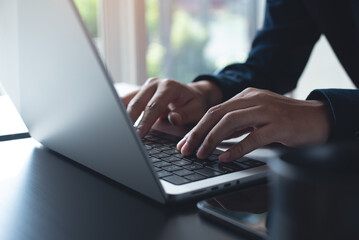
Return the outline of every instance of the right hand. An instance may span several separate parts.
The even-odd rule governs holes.
[[[150,78],[146,82],[140,89],[127,95],[122,98],[127,108],[127,111],[134,123],[144,111],[143,117],[137,127],[137,132],[142,139],[149,131],[158,118],[167,118],[173,124],[182,126],[181,125],[189,124],[198,122],[210,107],[222,101],[222,94],[219,88],[214,84],[208,81],[202,81],[191,83],[186,85],[170,79]]]

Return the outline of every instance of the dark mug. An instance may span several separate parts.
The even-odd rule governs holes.
[[[296,149],[283,154],[281,157],[270,162],[270,167],[272,171],[270,177],[272,185],[271,204],[271,209],[269,223],[269,239],[278,240],[302,240],[321,239],[325,240],[338,239],[359,239],[359,143],[341,143],[339,144],[332,144],[302,149]]]

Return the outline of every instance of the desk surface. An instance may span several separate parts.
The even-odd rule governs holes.
[[[0,235],[0,239],[209,239],[241,239],[240,233],[234,232],[200,218],[193,202],[176,206],[163,206],[136,193],[88,169],[45,148],[32,139],[23,139],[4,142],[0,143]]]

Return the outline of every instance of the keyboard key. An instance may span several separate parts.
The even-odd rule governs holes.
[[[196,170],[204,168],[203,167],[203,166],[196,164],[191,164],[189,165],[182,166],[186,169],[189,170]]]
[[[165,177],[170,176],[173,174],[171,173],[163,170],[158,172],[157,173],[158,177],[161,178]]]
[[[251,167],[245,164],[244,164],[241,162],[234,161],[234,162],[229,163],[225,163],[226,166],[232,168],[237,171],[243,170],[251,168]]]
[[[151,143],[150,146],[152,146],[154,148],[160,147],[164,145],[159,143],[155,142],[157,143]]]
[[[181,160],[181,159],[178,158],[173,156],[168,156],[170,157],[165,157],[161,159],[168,162],[173,162]]]
[[[159,153],[153,154],[152,157],[161,158],[168,157],[169,155],[165,153],[161,152]]]
[[[152,150],[148,150],[148,154],[151,155],[153,155],[157,153],[160,153],[160,151],[155,149],[150,149]]]
[[[172,172],[175,174],[180,176],[184,176],[189,175],[194,173],[194,172],[184,169],[181,170]]]
[[[207,178],[199,174],[195,173],[190,175],[185,176],[185,178],[191,181],[196,181],[201,180]]]
[[[163,145],[173,148],[176,148],[176,144],[174,143],[164,143]]]
[[[152,163],[155,163],[160,161],[162,160],[155,157],[150,157],[150,161],[151,159]]]
[[[148,151],[149,150],[153,148],[149,145],[146,145],[145,143],[145,147]]]
[[[208,177],[212,177],[216,176],[221,175],[221,173],[211,169],[207,168],[201,168],[203,169],[195,170],[195,172]]]
[[[166,177],[162,179],[176,185],[180,185],[182,184],[189,183],[190,181],[182,177],[175,175],[171,175],[173,176]]]
[[[202,166],[209,166],[214,164],[217,162],[207,161],[209,160],[196,159],[194,162]]]
[[[195,156],[184,156],[184,157],[186,160],[195,161],[200,160]]]
[[[168,166],[161,168],[164,169],[164,170],[172,172],[173,171],[181,170],[184,168],[175,165],[172,165]]]
[[[171,164],[164,161],[159,162],[155,163],[154,162],[153,166],[160,168],[168,166],[172,165]]]
[[[161,171],[161,169],[156,167],[153,167],[156,172]]]
[[[172,164],[174,164],[178,166],[183,166],[191,164],[192,163],[183,159],[179,161],[172,162]]]
[[[215,151],[214,149],[214,153],[213,151],[211,155],[219,156],[219,155],[223,153],[223,152],[216,149]]]
[[[180,153],[176,153],[178,154],[174,154],[173,156],[181,159],[186,157]]]
[[[235,169],[231,169],[233,168],[228,167],[222,163],[216,163],[210,166],[206,166],[206,168],[209,168],[222,173],[229,173],[235,171]]]
[[[162,146],[155,148],[161,151],[170,150],[171,148],[167,146]]]
[[[165,150],[164,152],[170,155],[172,155],[180,153],[177,149],[172,148],[169,150]]]
[[[207,158],[209,161],[219,161],[218,156],[214,155],[212,155]]]
[[[254,160],[249,160],[242,162],[242,163],[251,167],[256,167],[260,166],[265,165],[265,163],[260,161]]]

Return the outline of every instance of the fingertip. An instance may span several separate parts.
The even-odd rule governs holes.
[[[224,162],[230,162],[231,160],[231,155],[229,151],[227,151],[225,152],[220,155],[219,156],[219,161]]]
[[[169,122],[173,125],[181,125],[183,124],[183,120],[181,115],[178,113],[176,112],[172,112],[168,114],[168,118]]]
[[[177,150],[181,151],[182,148],[186,141],[186,138],[181,139],[179,142],[178,141],[176,148],[177,146]]]
[[[190,155],[191,154],[191,150],[189,145],[188,142],[185,142],[185,143],[181,149],[181,153],[186,156]]]
[[[197,158],[202,159],[204,159],[208,157],[208,155],[205,148],[202,146],[198,149],[197,154]]]
[[[140,138],[142,139],[146,136],[147,132],[142,126],[138,126],[140,127],[137,127],[136,131]]]

